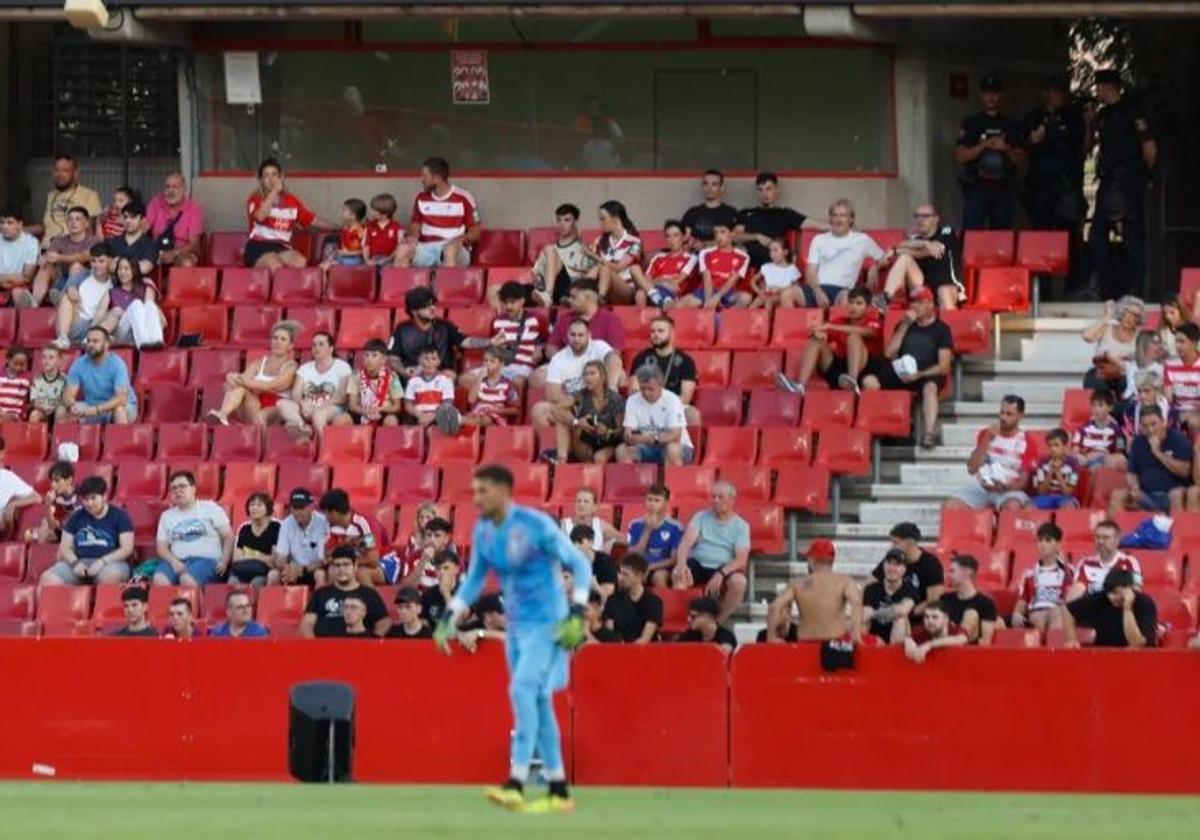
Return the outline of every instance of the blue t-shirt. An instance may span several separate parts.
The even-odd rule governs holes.
[[[1139,433],[1134,439],[1130,447],[1128,458],[1128,471],[1138,478],[1140,489],[1144,492],[1156,493],[1169,491],[1187,484],[1186,480],[1171,473],[1152,453],[1147,438]],[[1187,436],[1181,431],[1174,429],[1168,429],[1161,447],[1162,451],[1177,460],[1189,462],[1193,461],[1193,448]]]
[[[237,638],[264,638],[270,636],[266,627],[256,621],[250,621]],[[226,621],[210,630],[208,636],[215,637],[234,638],[230,631],[230,623]]]
[[[698,536],[690,557],[705,569],[718,569],[734,560],[737,550],[751,548],[751,535],[748,523],[743,519],[735,514],[723,522],[719,521],[710,509],[704,509],[694,515],[689,526],[697,531]]]
[[[672,559],[684,533],[682,525],[674,519],[668,518],[649,534],[644,552],[644,556],[649,564],[661,563]],[[631,546],[635,545],[641,540],[645,524],[644,518],[637,518],[629,526],[627,543]]]
[[[127,395],[127,407],[132,413],[136,413],[136,394],[131,385],[128,372],[122,359],[110,352],[99,365],[95,363],[85,354],[72,363],[67,376],[68,386],[79,386],[81,390],[81,398],[88,406],[97,405],[112,399],[118,387],[125,387]]]
[[[80,560],[95,560],[117,549],[119,545],[119,535],[123,533],[133,533],[135,529],[128,513],[110,504],[104,516],[98,519],[86,510],[81,508],[72,513],[63,526],[63,530],[73,536],[74,552]]]

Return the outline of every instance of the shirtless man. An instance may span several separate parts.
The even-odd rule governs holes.
[[[841,638],[847,634],[846,607],[850,607],[849,631],[854,642],[862,643],[862,597],[860,588],[849,576],[833,572],[832,568],[835,557],[835,547],[830,540],[819,539],[812,542],[806,555],[810,566],[810,575],[795,581],[776,597],[769,609],[767,642],[784,641],[780,629],[787,633],[792,604],[797,605],[799,620],[795,637],[798,642]]]

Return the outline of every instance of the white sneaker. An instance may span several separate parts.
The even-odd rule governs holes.
[[[777,374],[776,379],[777,384],[781,389],[793,394],[798,394],[802,396],[805,394],[805,389],[804,384],[796,380],[791,379],[781,372]]]

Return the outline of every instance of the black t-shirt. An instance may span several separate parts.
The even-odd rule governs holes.
[[[1123,626],[1123,610],[1113,605],[1105,593],[1095,593],[1083,596],[1067,605],[1077,624],[1093,628],[1096,632],[1094,645],[1098,647],[1128,647]],[[1150,646],[1155,646],[1157,637],[1157,609],[1153,599],[1142,593],[1136,593],[1132,609],[1138,627]]]
[[[947,592],[938,600],[952,623],[962,625],[964,616],[968,610],[974,610],[978,615],[980,622],[994,622],[997,618],[997,611],[995,603],[992,599],[980,592],[967,599],[963,599],[955,592]]]
[[[421,617],[431,623],[435,623],[441,619],[446,610],[447,602],[440,588],[436,586],[424,591],[421,596]]]
[[[144,233],[131,243],[122,235],[109,238],[104,241],[115,250],[115,259],[127,258],[135,262],[147,261],[153,264],[157,264],[159,257],[159,248],[157,240]],[[114,284],[115,282],[115,268],[114,270]]]
[[[936,556],[929,552],[922,551],[916,562],[908,564],[904,580],[909,585],[918,593],[917,603],[923,603],[927,598],[927,591],[930,587],[944,585],[944,573],[943,568]],[[874,579],[881,582],[885,579],[882,560],[875,568],[872,573]]]
[[[440,319],[432,322],[430,329],[422,330],[411,320],[406,320],[396,327],[389,344],[389,354],[399,358],[406,369],[418,367],[420,352],[431,345],[437,349],[441,358],[440,369],[455,369],[457,354],[466,336],[453,323]]]
[[[738,212],[736,222],[748,233],[763,234],[773,239],[786,239],[787,232],[801,228],[807,216],[787,207],[777,206],[757,206],[743,209]],[[767,247],[757,242],[747,242],[740,244],[747,252],[754,266],[758,267],[769,261],[769,252]]]
[[[238,530],[235,544],[236,548],[249,549],[263,556],[264,561],[272,556],[279,536],[281,524],[278,520],[271,520],[260,535],[255,535],[250,522],[244,523]]]
[[[952,334],[947,324],[938,317],[928,325],[922,326],[914,322],[910,324],[902,340],[899,355],[910,355],[916,360],[918,370],[925,370],[937,364],[940,349],[953,350]]]
[[[698,383],[698,374],[694,359],[687,353],[677,349],[665,355],[661,355],[652,348],[646,348],[635,356],[630,371],[633,375],[642,367],[648,363],[653,363],[663,375],[665,389],[677,395],[681,393],[683,382]]]
[[[1029,161],[1028,179],[1031,187],[1035,186],[1053,188],[1060,186],[1063,181],[1075,185],[1082,185],[1086,128],[1082,110],[1072,102],[1056,112],[1043,107],[1034,108],[1025,118],[1024,133],[1028,145]],[[1033,143],[1029,136],[1040,127],[1046,129],[1041,143]]]
[[[418,631],[414,633],[408,633],[401,624],[396,624],[392,626],[386,634],[384,638],[395,639],[427,639],[432,638],[432,628],[426,623],[422,622]]]
[[[362,632],[350,632],[344,625],[327,634],[318,634],[325,638],[341,638],[364,639],[379,639],[369,627],[365,625],[366,629]]]
[[[621,641],[621,637],[617,635],[617,631],[608,629],[607,627],[602,627],[598,630],[592,631],[592,637],[598,642],[617,642]]]
[[[122,627],[113,632],[112,635],[118,637],[150,637],[157,638],[159,634],[153,626],[149,625],[139,630],[132,630],[127,627]]]
[[[923,239],[941,243],[945,249],[944,255],[939,259],[928,257],[915,260],[924,278],[925,285],[934,288],[955,282],[960,282],[960,262],[961,250],[957,233],[952,226],[941,226],[933,235]]]
[[[594,555],[592,562],[593,575],[599,584],[610,584],[615,585],[617,581],[617,565],[608,553],[596,551]]]
[[[367,607],[367,614],[363,623],[369,628],[373,628],[378,621],[387,617],[388,612],[383,600],[374,588],[362,586],[343,590],[331,584],[314,590],[306,609],[306,613],[317,615],[314,633],[317,637],[345,635],[345,625],[342,615],[342,602],[347,596],[354,595],[361,597]]]
[[[692,237],[702,242],[712,242],[714,238],[713,229],[718,223],[732,228],[737,223],[738,211],[732,206],[724,202],[715,207],[709,207],[704,204],[693,206],[686,211],[681,220],[682,224]]]
[[[640,599],[635,602],[624,592],[616,592],[607,600],[603,613],[603,620],[613,622],[613,629],[622,640],[629,642],[639,639],[647,622],[653,622],[661,629],[663,613],[662,599],[645,589]]]
[[[731,650],[737,647],[737,643],[736,636],[728,629],[722,626],[718,626],[714,638],[708,643],[729,646]],[[688,629],[682,633],[677,637],[676,641],[681,642],[705,642],[698,630]]]
[[[874,581],[865,588],[863,595],[863,605],[875,610],[897,604],[906,599],[912,600],[914,605],[922,600],[921,594],[906,575],[896,591],[889,594],[882,581]],[[891,639],[892,622],[882,622],[872,619],[869,625],[869,632],[886,642]]]
[[[969,116],[962,122],[957,145],[964,147],[973,147],[985,139],[1001,136],[1005,137],[1010,147],[1017,148],[1024,146],[1022,126],[1005,114],[989,114],[978,112]],[[989,187],[1012,186],[1015,180],[1016,169],[1008,153],[985,149],[977,159],[963,166],[963,178],[965,183]]]
[[[1096,118],[1096,129],[1099,147],[1097,170],[1103,180],[1118,180],[1128,183],[1139,182],[1147,175],[1141,149],[1141,143],[1154,138],[1143,110],[1128,99],[1123,98],[1114,104],[1101,107]]]

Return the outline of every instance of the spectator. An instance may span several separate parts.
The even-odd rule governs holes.
[[[505,353],[503,374],[519,386],[524,385],[533,374],[534,370],[544,359],[547,336],[547,325],[543,317],[527,309],[528,286],[516,281],[508,281],[502,285],[497,294],[496,315],[491,324],[491,348]]]
[[[832,542],[825,539],[812,540],[807,554],[809,573],[805,579],[797,578],[774,598],[767,613],[767,642],[793,641],[793,635],[790,630],[793,603],[799,615],[794,641],[807,641],[844,638],[847,634],[846,613],[850,615],[849,635],[856,642],[862,642],[862,591],[850,576],[833,572],[833,562],[837,552]]]
[[[247,207],[249,234],[242,259],[247,267],[267,268],[273,271],[280,267],[302,268],[307,265],[308,257],[293,248],[293,237],[296,229],[310,227],[336,228],[335,224],[319,217],[308,208],[302,200],[286,189],[283,169],[277,159],[268,157],[258,167],[259,188],[249,196]]]
[[[233,536],[227,513],[217,502],[196,499],[196,477],[189,471],[176,471],[168,481],[172,505],[161,514],[158,524],[156,549],[159,560],[154,575],[154,584],[161,585],[202,586],[224,577],[229,567],[233,550]]]
[[[749,308],[795,307],[801,290],[797,283],[803,275],[795,264],[793,252],[785,240],[777,239],[772,241],[769,250],[770,261],[761,265],[759,274],[750,281],[755,297]]]
[[[1112,391],[1115,398],[1120,399],[1126,390],[1126,363],[1135,357],[1135,343],[1144,319],[1144,304],[1138,297],[1126,296],[1116,302],[1106,301],[1103,316],[1097,321],[1082,331],[1083,340],[1095,346],[1093,353],[1093,367],[1088,370],[1084,378],[1084,387],[1094,390],[1107,389]]]
[[[401,586],[414,586],[424,591],[437,586],[440,579],[438,571],[438,557],[447,552],[458,556],[451,542],[452,523],[438,514],[436,506],[432,503],[424,503],[418,512],[416,529],[403,553],[398,558],[398,578]]]
[[[556,463],[565,463],[569,458],[586,463],[609,463],[615,458],[621,441],[625,402],[618,392],[608,387],[605,365],[599,361],[589,361],[584,365],[583,374],[584,388],[574,397],[572,409],[559,411],[554,415],[556,436]]]
[[[347,387],[354,373],[348,363],[334,355],[333,338],[329,332],[318,331],[313,334],[311,348],[312,360],[300,366],[296,371],[289,398],[283,398],[278,401],[276,409],[287,430],[295,437],[303,439],[315,436],[319,439],[326,426],[334,422],[336,418],[346,413]]]
[[[937,303],[942,311],[955,310],[961,300],[965,300],[965,289],[959,278],[961,253],[960,241],[957,231],[951,226],[941,224],[940,214],[934,205],[927,203],[916,206],[913,213],[914,230],[908,238],[893,248],[890,256],[894,257],[886,275],[883,293],[885,303],[889,303],[903,289],[910,295],[917,288],[926,287],[933,291]]]
[[[101,327],[91,327],[87,332],[86,354],[73,362],[67,376],[67,382],[57,414],[57,421],[63,423],[75,421],[86,424],[123,424],[136,422],[138,406],[124,361],[119,357],[109,353],[109,334]]]
[[[129,580],[134,552],[134,527],[128,513],[109,504],[107,483],[101,476],[91,476],[80,482],[78,494],[83,506],[71,514],[62,525],[62,532],[56,563],[42,574],[38,582],[42,585],[116,584]]]
[[[617,590],[605,603],[602,614],[605,626],[616,633],[622,641],[643,644],[657,640],[663,619],[663,604],[659,597],[645,588],[644,582],[647,566],[645,558],[633,552],[624,555],[620,562],[617,581]]]
[[[675,555],[684,533],[683,526],[669,515],[670,489],[664,484],[653,484],[647,488],[645,498],[645,514],[629,522],[626,540],[629,550],[645,557],[648,565],[647,583],[653,587],[669,587],[670,573],[675,561]]]
[[[753,299],[753,289],[750,279],[751,259],[745,250],[735,246],[733,230],[718,223],[714,229],[714,245],[701,251],[697,260],[702,283],[694,286],[689,294],[679,299],[677,306],[716,309],[720,307],[748,307]]]
[[[7,351],[3,369],[0,373],[0,424],[25,421],[29,403],[29,396],[31,389],[31,380],[29,372],[30,360],[29,351],[19,346],[10,346]]]
[[[326,544],[329,538],[329,523],[325,516],[314,509],[314,497],[307,488],[296,488],[289,495],[290,514],[283,519],[273,553],[273,570],[268,577],[268,584],[303,585],[313,584],[319,587],[327,583],[323,566]]]
[[[5,439],[0,435],[0,538],[10,534],[17,521],[21,509],[38,504],[42,499],[22,478],[4,465],[6,445]]]
[[[1179,355],[1175,340],[1175,334],[1182,325],[1195,323],[1192,315],[1181,297],[1177,294],[1164,300],[1161,306],[1161,314],[1160,323],[1156,333],[1162,345],[1166,362],[1178,362]]]
[[[392,625],[386,606],[376,590],[359,582],[361,577],[356,571],[357,553],[353,545],[337,546],[333,551],[329,566],[330,584],[319,587],[313,592],[299,625],[299,635],[305,638],[339,636],[346,635],[347,623],[343,615],[344,602],[352,596],[363,604],[365,616],[357,616],[374,636],[384,636]]]
[[[1034,627],[1044,634],[1048,630],[1062,627],[1061,608],[1065,602],[1074,578],[1074,574],[1061,550],[1062,529],[1052,522],[1045,522],[1039,526],[1036,533],[1038,555],[1036,564],[1024,573],[1019,583],[1019,595],[1011,618],[1013,628]]]
[[[830,230],[819,234],[812,239],[806,259],[804,294],[807,306],[826,308],[832,305],[844,303],[846,291],[857,285],[864,261],[869,258],[873,261],[867,272],[866,287],[873,288],[877,287],[878,265],[885,257],[884,252],[868,234],[854,229],[855,212],[850,200],[838,199],[829,208]]]
[[[885,643],[894,644],[902,643],[909,635],[910,629],[909,618],[921,595],[909,578],[905,553],[899,549],[893,547],[885,555],[881,564],[883,571],[883,580],[874,580],[866,586],[862,597],[864,630]]]
[[[920,547],[921,531],[913,522],[901,522],[892,527],[889,536],[893,549],[901,552],[907,568],[903,580],[917,592],[916,602],[911,614],[919,617],[929,603],[938,601],[944,591],[944,573],[938,557]],[[881,561],[872,571],[874,581],[882,582],[886,580],[885,562]]]
[[[1168,427],[1161,411],[1157,406],[1145,406],[1140,411],[1140,433],[1130,443],[1125,487],[1116,489],[1110,496],[1109,511],[1111,516],[1122,510],[1174,513],[1187,509],[1200,509],[1200,492],[1190,486],[1193,468],[1193,446],[1185,433]]]
[[[1095,629],[1094,647],[1155,647],[1157,642],[1158,617],[1155,603],[1149,596],[1137,591],[1133,573],[1123,569],[1114,569],[1104,577],[1102,592],[1091,593],[1069,602],[1062,611],[1065,647],[1079,647],[1077,625]]]
[[[236,536],[229,576],[231,581],[260,587],[267,584],[272,568],[272,562],[280,535],[281,523],[272,516],[273,501],[270,495],[264,492],[255,492],[250,495],[245,504],[245,513],[248,518],[240,527]]]
[[[363,236],[363,257],[368,264],[381,268],[399,265],[397,260],[399,248],[405,237],[403,228],[394,218],[398,208],[396,198],[389,193],[382,193],[373,197],[370,202],[370,212]]]
[[[1134,586],[1142,587],[1142,568],[1135,557],[1121,550],[1121,527],[1110,519],[1103,519],[1092,527],[1092,537],[1095,541],[1096,553],[1085,557],[1075,564],[1072,583],[1067,589],[1067,602],[1073,601],[1084,595],[1093,595],[1103,590],[1108,573],[1116,569],[1128,572],[1133,576]]]
[[[196,629],[192,612],[191,602],[185,598],[179,597],[172,600],[168,609],[168,624],[162,634],[162,638],[171,638],[179,640],[190,640],[196,636]]]
[[[72,461],[57,461],[51,467],[49,472],[50,488],[44,498],[46,514],[43,520],[36,528],[28,529],[22,538],[27,542],[43,544],[60,542],[63,525],[75,511],[80,510],[81,504],[75,485],[75,471]]]
[[[663,230],[666,244],[666,248],[655,253],[650,259],[645,272],[646,286],[638,289],[635,295],[635,303],[640,306],[648,305],[670,307],[683,295],[692,293],[697,286],[696,269],[698,263],[696,255],[688,250],[686,236],[682,223],[673,219],[665,222]]]
[[[1112,415],[1114,400],[1110,390],[1092,391],[1090,398],[1091,419],[1078,429],[1071,438],[1071,454],[1082,461],[1089,470],[1101,467],[1124,468],[1126,464],[1125,454],[1127,446],[1125,433],[1121,424]]]
[[[28,308],[38,305],[38,300],[35,291],[31,291],[39,263],[39,247],[37,239],[23,229],[24,220],[22,212],[14,208],[5,208],[0,213],[0,304],[7,303],[10,299],[15,307]]]
[[[419,367],[417,372],[409,378],[406,386],[404,400],[404,409],[408,422],[425,428],[431,425],[442,416],[439,412],[443,405],[453,405],[455,390],[453,377],[439,369],[440,356],[436,348],[429,346],[422,350],[419,356]],[[458,431],[442,428],[445,433],[452,434]]]
[[[491,345],[488,339],[469,339],[452,323],[438,317],[437,299],[428,287],[415,287],[405,295],[405,309],[409,317],[397,325],[391,338],[388,349],[392,369],[405,378],[417,375],[420,365],[420,355],[428,348],[433,348],[438,352],[440,370],[453,381],[456,376],[458,354],[461,348],[484,347]]]
[[[100,216],[102,209],[99,197],[95,191],[78,183],[79,168],[74,158],[68,154],[58,153],[53,162],[53,187],[46,195],[45,209],[40,230],[35,229],[32,233],[40,233],[44,242],[68,234],[67,217],[72,207],[83,207],[92,219],[96,219]]]
[[[985,229],[1009,230],[1014,228],[1017,191],[1016,173],[1024,158],[1022,130],[1020,125],[1001,111],[1002,82],[996,75],[987,75],[980,82],[982,110],[969,116],[962,122],[954,152],[955,162],[961,167],[960,180],[963,197],[963,230]]]
[[[939,393],[950,372],[954,356],[951,330],[939,317],[933,302],[933,293],[923,286],[910,294],[910,309],[900,321],[886,345],[882,358],[870,361],[860,381],[864,389],[906,389],[921,395],[923,428],[920,444],[922,448],[933,448],[937,442],[936,432],[939,407]]]
[[[702,416],[692,404],[698,383],[698,374],[695,362],[692,356],[676,347],[674,341],[674,321],[669,315],[660,314],[651,321],[649,335],[650,346],[639,352],[633,359],[631,370],[638,371],[649,365],[656,366],[663,376],[664,388],[679,397],[684,406],[688,426],[700,426]]]
[[[692,518],[681,541],[672,575],[672,583],[677,588],[703,587],[707,595],[721,599],[719,619],[723,624],[742,602],[747,588],[746,571],[751,545],[749,524],[734,512],[736,489],[727,481],[717,481],[711,488],[711,506],[696,513]]]
[[[930,602],[923,613],[921,623],[913,628],[911,635],[904,641],[905,655],[911,660],[919,664],[923,663],[930,652],[937,648],[961,646],[969,643],[967,635],[961,627],[951,622],[943,605],[937,602]]]
[[[543,247],[532,267],[536,293],[542,305],[560,305],[568,301],[574,283],[590,276],[598,266],[597,260],[582,241],[577,224],[580,214],[579,207],[565,202],[555,209],[556,240]]]
[[[438,552],[433,561],[436,571],[436,584],[426,588],[421,593],[421,615],[431,626],[435,624],[445,615],[447,608],[458,586],[461,574],[461,562],[455,552],[449,549]]]
[[[1135,342],[1135,351],[1133,357],[1125,361],[1124,388],[1122,395],[1126,400],[1134,396],[1136,376],[1141,372],[1155,372],[1162,378],[1165,374],[1165,351],[1158,333],[1142,329],[1137,335]]]
[[[695,452],[687,427],[687,422],[683,404],[680,398],[663,387],[663,376],[657,365],[649,365],[637,371],[638,391],[630,396],[626,402],[623,422],[624,443],[616,448],[616,456],[619,463],[649,463],[677,466],[693,463]]]
[[[167,267],[199,265],[204,231],[204,213],[200,204],[188,196],[186,179],[181,172],[174,171],[165,175],[162,191],[151,199],[146,208],[145,222],[149,235],[157,244],[160,250],[160,262]]]
[[[62,353],[55,345],[48,345],[41,350],[42,372],[32,380],[29,396],[30,409],[28,418],[30,422],[46,423],[52,421],[57,415],[62,402],[68,378],[62,373]]]
[[[978,571],[978,561],[970,555],[955,555],[951,561],[949,571],[950,590],[941,596],[940,603],[952,623],[961,626],[972,644],[990,645],[997,625],[998,618],[995,602],[976,588],[975,582]]]
[[[732,206],[724,202],[725,182],[724,174],[718,169],[708,169],[702,175],[700,185],[703,202],[689,208],[682,217],[682,225],[686,233],[686,245],[689,250],[697,252],[711,246],[714,241],[714,227],[719,223],[731,229],[737,224],[738,211]]]
[[[457,637],[460,644],[470,653],[474,653],[479,642],[488,639],[504,643],[506,636],[506,621],[503,602],[500,592],[483,595],[472,608],[472,616],[462,625]]]
[[[104,241],[111,246],[116,258],[127,258],[137,263],[143,275],[147,275],[153,272],[159,261],[159,243],[146,233],[144,221],[145,207],[138,199],[127,204],[121,211],[125,229],[123,234],[108,238]]]
[[[413,265],[419,267],[452,266],[464,267],[470,264],[472,246],[479,240],[481,232],[478,206],[472,194],[449,182],[450,168],[445,158],[431,157],[423,162],[420,171],[422,190],[414,200],[410,221],[410,238],[401,244],[396,256],[400,266]]]
[[[356,573],[363,584],[369,586],[385,583],[380,568],[380,548],[386,541],[382,527],[376,519],[353,509],[348,494],[340,488],[334,488],[321,495],[319,508],[329,522],[329,535],[326,546],[329,558],[334,558],[337,547],[348,546],[354,549],[357,566]]]
[[[467,400],[472,409],[466,417],[460,417],[460,424],[484,427],[493,426],[507,426],[510,421],[518,420],[521,412],[521,395],[518,386],[504,371],[516,366],[505,365],[507,354],[505,350],[492,346],[485,351],[484,364],[479,376],[472,381],[469,387]]]
[[[611,552],[614,544],[622,541],[622,535],[613,525],[598,515],[598,498],[596,492],[588,487],[581,487],[575,494],[572,515],[562,519],[560,524],[563,531],[568,537],[576,525],[587,525],[593,529],[595,550],[607,553]]]
[[[689,605],[689,628],[676,638],[676,642],[703,643],[714,643],[721,647],[727,654],[732,654],[738,643],[733,632],[721,625],[717,620],[720,607],[716,599],[706,596],[702,596],[692,600]]]
[[[614,630],[606,626],[603,617],[604,597],[598,592],[594,590],[589,592],[588,603],[584,611],[586,643],[606,643],[621,642],[622,640]]]
[[[1200,327],[1191,323],[1180,326],[1175,335],[1176,350],[1179,358],[1177,362],[1168,363],[1164,366],[1163,381],[1173,411],[1181,428],[1193,435],[1200,431],[1200,345]]]
[[[91,249],[91,274],[76,287],[68,287],[66,292],[60,299],[57,309],[55,346],[62,350],[67,350],[73,345],[81,345],[85,343],[88,332],[94,327],[103,326],[109,305],[112,286],[111,274],[115,266],[115,254],[109,243],[100,243]]]
[[[1050,431],[1046,437],[1048,454],[1038,461],[1031,477],[1032,505],[1039,510],[1054,510],[1079,507],[1078,491],[1082,465],[1069,451],[1069,436],[1065,430],[1057,428]]]
[[[608,343],[591,337],[587,323],[577,319],[571,326],[568,346],[556,353],[549,363],[545,377],[545,399],[533,405],[530,414],[533,425],[540,429],[560,423],[572,423],[576,397],[585,389],[584,369],[590,361],[602,362],[606,371],[608,388],[615,391],[623,375],[619,356]],[[557,452],[558,463],[566,463],[566,453]]]
[[[361,199],[351,198],[343,202],[341,210],[341,222],[336,240],[330,235],[325,246],[325,258],[322,263],[322,268],[327,271],[332,265],[349,266],[360,266],[365,264],[364,247],[367,210],[366,205]]]
[[[152,279],[144,277],[137,262],[128,257],[119,257],[116,261],[115,280],[109,292],[109,306],[101,323],[118,344],[132,344],[140,350],[156,350],[164,347],[164,331],[167,325],[167,319],[157,304],[158,289]]]
[[[614,200],[609,200],[600,205],[598,213],[602,233],[592,247],[590,254],[600,265],[595,271],[599,298],[611,304],[626,304],[633,302],[635,291],[639,288],[646,290],[651,288],[642,270],[643,246],[636,227],[629,217],[623,204]]]
[[[872,305],[870,292],[861,286],[848,291],[845,310],[832,315],[829,322],[816,327],[804,347],[797,378],[793,380],[781,372],[777,376],[778,385],[789,392],[805,395],[808,381],[818,369],[829,385],[839,389],[858,391],[858,382],[870,359],[882,358],[882,343],[883,323],[882,313]]]
[[[96,220],[99,233],[104,240],[111,239],[124,235],[126,227],[123,211],[133,201],[141,202],[140,193],[131,186],[124,185],[118,187],[114,190],[111,203]]]
[[[294,356],[295,341],[300,331],[300,324],[290,320],[276,322],[272,329],[269,355],[249,361],[243,373],[230,373],[225,377],[223,402],[219,408],[208,412],[203,419],[226,427],[235,411],[244,422],[265,426],[279,421],[283,418],[277,404],[291,394],[297,371],[297,366]]]
[[[49,296],[50,303],[56,308],[62,295],[69,286],[77,287],[88,276],[92,248],[102,240],[93,233],[91,218],[86,208],[77,205],[69,210],[67,216],[67,232],[48,241],[39,261],[39,269],[34,278],[32,292],[36,305],[40,305]]]
[[[386,638],[415,639],[432,639],[432,630],[430,626],[422,617],[422,605],[421,594],[417,589],[410,587],[404,587],[398,591],[395,598],[399,619],[386,633]]]
[[[360,594],[352,593],[344,596],[341,603],[342,615],[342,627],[330,635],[337,637],[352,638],[378,638],[378,634],[372,632],[366,623],[368,608],[365,600]]]
[[[769,260],[769,246],[771,241],[777,239],[788,239],[788,235],[800,229],[828,230],[824,223],[810,219],[803,214],[780,204],[778,176],[772,172],[760,172],[755,180],[759,203],[756,207],[742,209],[738,212],[734,234],[734,240],[745,247],[752,265],[756,268]]]
[[[623,326],[618,316],[610,310],[601,308],[599,291],[595,281],[587,278],[572,283],[568,308],[561,308],[553,330],[547,342],[546,355],[551,358],[568,345],[571,326],[577,321],[582,321],[586,324],[593,339],[604,342],[619,353],[625,349],[626,338]],[[531,383],[531,387],[543,387],[544,376],[540,381],[535,377]]]
[[[1177,425],[1177,418],[1163,390],[1162,375],[1153,371],[1139,371],[1135,377],[1135,398],[1125,403],[1122,413],[1122,427],[1127,443],[1140,432],[1142,409],[1149,406],[1157,406],[1170,427]]]
[[[591,586],[600,592],[607,599],[613,594],[617,583],[617,567],[610,555],[594,549],[595,533],[591,527],[585,524],[573,526],[568,538],[588,561],[593,571]]]
[[[960,488],[944,505],[950,508],[993,508],[998,510],[1023,508],[1029,504],[1029,498],[1025,491],[1038,455],[1035,439],[1019,426],[1026,410],[1024,398],[1010,394],[1002,398],[997,422],[983,429],[978,433],[975,447],[967,463],[967,468],[973,480]]]
[[[149,596],[147,590],[141,586],[129,586],[122,591],[121,598],[125,619],[125,624],[111,634],[116,637],[142,637],[157,638],[158,634],[147,618]]]
[[[334,419],[335,426],[356,422],[363,425],[397,426],[403,409],[404,388],[399,375],[387,365],[388,345],[379,338],[372,338],[365,343],[361,356],[362,364],[358,371],[350,375],[346,388],[348,413],[338,414]]]
[[[245,590],[233,589],[226,595],[226,620],[209,630],[208,636],[216,638],[265,638],[269,636],[267,628],[252,618],[252,602],[249,594]]]

